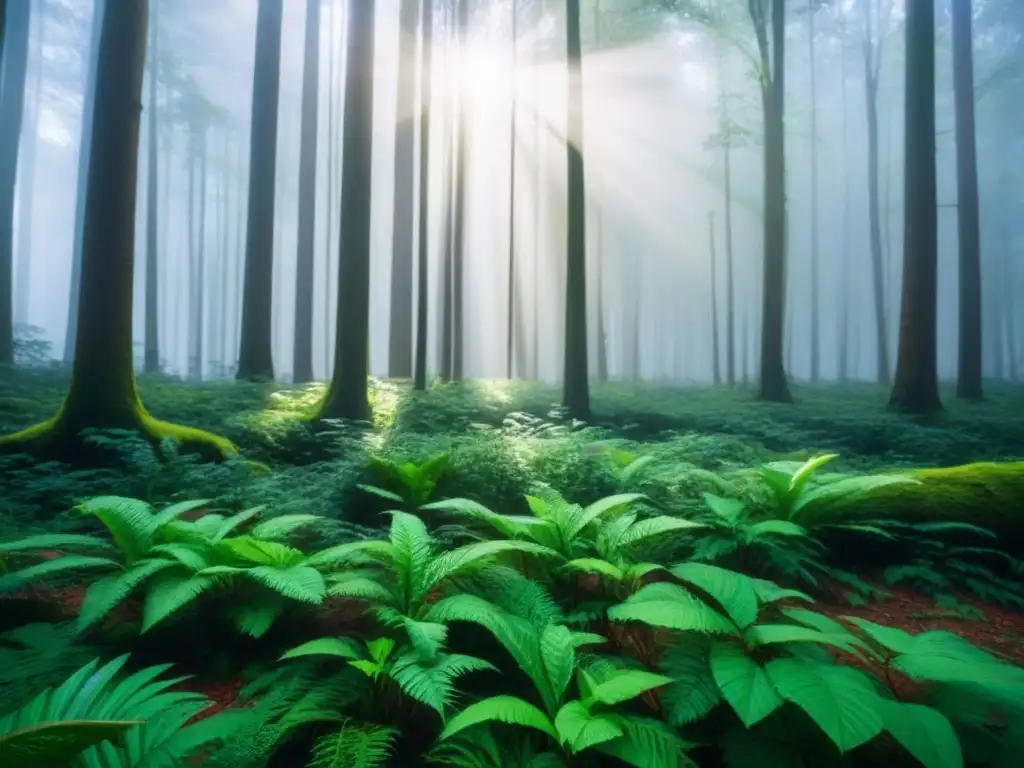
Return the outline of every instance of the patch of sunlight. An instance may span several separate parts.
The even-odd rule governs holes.
[[[393,381],[371,378],[368,387],[368,395],[374,427],[385,429],[393,426],[397,418],[398,408],[402,394],[402,387],[397,383]]]
[[[485,379],[476,382],[480,392],[487,400],[489,405],[506,405],[512,401],[517,389],[519,389],[518,382],[505,379]]]

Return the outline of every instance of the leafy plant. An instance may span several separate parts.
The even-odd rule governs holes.
[[[129,659],[127,654],[101,666],[96,659],[82,667],[57,688],[45,690],[19,709],[0,718],[0,764],[31,768],[52,768],[61,764],[75,768],[132,768],[144,763],[155,768],[171,768],[186,760],[200,749],[223,738],[245,716],[237,712],[226,712],[184,725],[209,706],[208,700],[199,694],[167,690],[188,677],[158,679],[171,665],[149,667],[129,675],[122,674]]]
[[[443,452],[435,455],[420,463],[395,461],[385,456],[372,456],[369,461],[369,471],[376,477],[376,484],[358,484],[358,488],[393,503],[399,504],[404,511],[415,511],[430,501],[437,489],[438,485],[451,470],[450,454]]]

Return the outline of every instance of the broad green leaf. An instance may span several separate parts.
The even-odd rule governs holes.
[[[578,558],[564,563],[561,567],[565,569],[597,574],[610,578],[617,581],[622,581],[625,576],[624,572],[619,568],[608,561],[597,558]]]
[[[717,641],[711,647],[710,666],[715,681],[723,697],[731,706],[745,726],[749,728],[762,720],[781,706],[784,702],[773,686],[764,668],[748,656],[742,647],[731,643]]]
[[[182,568],[177,561],[158,559],[146,559],[141,561],[128,571],[110,575],[98,581],[88,588],[85,594],[77,622],[77,631],[81,633],[92,627],[104,618],[134,591],[151,578],[164,571]]]
[[[805,537],[808,535],[806,529],[795,523],[784,520],[764,520],[749,526],[746,530],[746,537],[748,541],[753,541],[759,537],[769,535],[773,535],[799,537]]]
[[[963,768],[964,762],[960,741],[949,720],[936,709],[923,705],[885,700],[880,700],[880,707],[885,729],[916,759],[926,768]]]
[[[116,496],[97,496],[81,502],[76,508],[80,513],[97,517],[110,532],[115,544],[123,554],[128,564],[132,564],[146,553],[153,542],[153,536],[157,526],[156,519],[149,505],[141,500]]]
[[[853,624],[872,640],[892,652],[897,654],[913,652],[915,640],[914,636],[900,629],[896,628],[883,626],[858,617],[845,616],[841,617]]]
[[[832,646],[848,651],[852,650],[855,639],[849,633],[835,634],[824,633],[816,629],[803,626],[780,624],[761,624],[749,628],[745,634],[745,640],[752,647],[793,643],[815,643]]]
[[[732,622],[712,607],[678,585],[661,582],[644,586],[624,602],[608,609],[608,617],[615,621],[638,621],[653,626],[685,631],[695,631],[707,634],[738,634]]]
[[[104,570],[119,570],[123,567],[117,562],[108,558],[79,555],[66,555],[52,559],[40,562],[0,577],[0,587],[4,590],[17,589],[25,585],[51,576],[79,571]]]
[[[671,567],[671,573],[680,579],[699,588],[716,600],[740,629],[744,629],[752,624],[756,620],[758,611],[758,601],[752,581],[745,575],[709,564],[693,562],[689,562]]]
[[[258,566],[244,570],[245,575],[283,596],[296,601],[316,605],[322,602],[326,593],[326,586],[323,576],[315,568],[299,565],[287,568],[278,568],[263,566]]]
[[[622,533],[618,540],[619,546],[626,547],[631,546],[650,538],[684,530],[707,528],[706,524],[692,521],[681,518],[668,516],[657,516],[635,522]]]
[[[673,678],[639,669],[619,669],[602,681],[593,686],[588,699],[608,705],[612,705],[631,700],[649,691],[672,683]]]
[[[200,499],[175,503],[166,507],[154,515],[157,530],[164,525],[175,520],[188,513],[201,508],[209,506],[212,502],[208,499]]]
[[[405,504],[405,499],[401,495],[380,487],[366,484],[356,484],[356,487],[363,491],[381,498],[393,503],[401,504]]]
[[[68,548],[89,551],[113,551],[114,547],[111,543],[97,537],[73,534],[41,534],[17,540],[4,542],[0,542],[0,554],[29,552],[41,550],[62,550]]]
[[[16,768],[61,768],[70,764],[73,759],[86,749],[104,741],[115,740],[130,729],[143,724],[139,721],[68,720],[56,722],[43,722],[0,735],[0,765]]]
[[[347,660],[355,660],[364,658],[365,654],[359,644],[350,638],[340,637],[329,637],[316,639],[305,643],[284,653],[279,659],[282,660],[308,656],[329,656],[343,658]]]
[[[751,579],[759,601],[763,604],[770,604],[776,602],[795,599],[804,601],[810,603],[814,602],[813,598],[805,593],[795,590],[780,587],[773,582],[762,579]]]
[[[147,592],[143,607],[143,619],[141,631],[145,633],[188,604],[194,601],[202,594],[217,583],[215,578],[208,576],[191,575],[172,578],[152,585]]]
[[[571,641],[571,633],[569,629],[563,626],[549,625],[542,630],[540,640],[540,654],[546,677],[551,687],[553,695],[553,701],[561,701],[570,682],[575,665],[574,646]]]
[[[712,512],[724,522],[731,526],[736,525],[746,512],[746,506],[744,502],[736,499],[728,499],[706,492],[702,494],[705,503]]]
[[[879,734],[883,727],[878,695],[867,678],[856,670],[828,664],[821,664],[794,658],[779,658],[768,662],[765,669],[772,684],[781,696],[801,708],[833,742],[841,752],[847,752],[867,742]]]
[[[623,731],[611,721],[599,715],[593,715],[584,704],[578,701],[571,701],[564,705],[555,716],[554,724],[559,736],[559,741],[569,748],[570,753],[579,753],[589,748],[622,736]]]
[[[438,738],[442,740],[449,738],[465,729],[482,723],[499,722],[531,728],[551,736],[555,740],[559,739],[553,723],[542,711],[535,706],[517,697],[502,695],[482,700],[471,705],[454,716],[447,724]]]

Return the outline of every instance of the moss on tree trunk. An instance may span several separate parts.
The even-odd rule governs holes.
[[[148,415],[137,393],[133,367],[132,331],[135,209],[142,80],[145,56],[148,7],[146,0],[108,0],[110,12],[103,17],[82,252],[82,273],[73,372],[67,396],[54,418],[0,440],[0,452],[25,452],[77,462],[87,455],[80,433],[87,428],[136,431],[154,443],[169,438],[189,448],[222,456],[236,452],[230,441],[200,430],[159,421]]]

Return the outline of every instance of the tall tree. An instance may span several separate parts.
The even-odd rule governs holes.
[[[466,189],[469,124],[465,94],[460,92],[457,114],[456,131],[454,185],[451,280],[452,285],[451,320],[452,343],[451,360],[451,378],[456,381],[461,380],[464,374],[464,342],[465,334],[464,319],[465,233]],[[469,0],[457,0],[457,44],[459,52],[458,63],[460,80],[467,77],[467,61],[464,55],[469,39]]]
[[[720,347],[719,330],[719,312],[717,300],[717,259],[715,235],[715,211],[708,211],[709,250],[710,276],[710,295],[712,330],[712,357],[713,381],[716,386],[721,385]]]
[[[433,44],[434,0],[423,0],[420,81],[421,100],[420,109],[420,145],[417,292],[417,323],[414,374],[414,389],[425,391],[427,378],[429,272],[429,195],[432,98]]]
[[[31,102],[27,104],[22,130],[21,158],[19,162],[18,207],[18,237],[16,253],[13,318],[16,327],[19,323],[28,323],[31,281],[31,255],[34,230],[33,223],[39,120],[42,101],[43,77],[45,65],[44,46],[46,27],[46,6],[43,0],[39,0],[35,17],[35,63]]]
[[[82,68],[85,75],[83,85],[84,93],[81,134],[78,146],[75,222],[72,253],[71,277],[69,292],[69,307],[64,348],[64,363],[73,362],[76,340],[82,257],[81,250],[83,242],[82,229],[84,225],[86,191],[89,175],[89,163],[91,155],[91,141],[100,37],[107,0],[96,0],[92,5],[91,35],[89,47],[84,56],[87,64]]]
[[[519,18],[518,0],[511,0],[511,69],[512,73],[509,145],[509,171],[510,175],[509,192],[509,232],[507,276],[506,335],[506,375],[508,379],[514,378],[514,348],[516,295],[515,291],[516,271],[516,210],[517,172],[516,165],[518,101],[517,85],[519,34],[518,22]]]
[[[241,332],[237,379],[273,379],[272,326],[275,189],[283,0],[259,0],[257,22],[252,100],[250,149],[250,171]]]
[[[7,42],[0,85],[0,123],[5,129],[0,139],[0,364],[13,364],[14,354],[13,325],[13,245],[15,194],[18,172],[19,148],[22,131],[31,19],[31,3],[26,1],[12,4],[5,12],[7,20],[6,29]]]
[[[904,411],[927,414],[941,409],[937,377],[937,204],[935,112],[935,0],[907,0],[905,26],[906,44],[904,162],[904,259],[897,367],[889,405]]]
[[[294,383],[305,383],[313,380],[313,352],[312,348],[316,215],[318,125],[319,117],[319,57],[321,0],[307,0],[304,52],[299,175],[298,216],[298,233],[296,271],[295,316],[292,375]]]
[[[952,0],[953,76],[955,108],[958,200],[959,265],[959,333],[957,397],[978,401],[982,396],[982,330],[979,201],[975,120],[975,101],[972,22],[973,0]]]
[[[109,13],[104,13],[99,49],[89,177],[87,185],[82,254],[81,293],[73,371],[65,401],[52,419],[0,440],[0,452],[30,452],[77,462],[90,459],[87,444],[79,437],[84,429],[120,429],[138,432],[155,443],[169,437],[190,448],[230,455],[235,449],[228,441],[201,431],[157,421],[146,412],[137,392],[133,368],[132,327],[135,223],[141,100],[147,35],[148,0],[107,0]]]
[[[820,379],[821,340],[820,335],[821,320],[820,307],[820,239],[818,146],[817,125],[818,119],[817,88],[816,13],[824,0],[809,0],[806,11],[808,43],[810,103],[810,260],[811,336],[810,371],[811,381],[816,382]]]
[[[783,359],[784,347],[786,260],[786,200],[784,120],[785,70],[785,0],[750,0],[748,8],[756,35],[761,71],[761,93],[764,118],[764,253],[759,396],[763,401],[792,402]]]
[[[563,384],[563,403],[570,417],[581,420],[589,420],[590,414],[586,289],[586,195],[583,150],[584,134],[582,57],[579,0],[566,0],[566,111],[567,193],[566,272],[565,338]]]
[[[338,301],[334,371],[325,396],[318,409],[318,418],[366,421],[371,415],[367,392],[369,348],[369,311],[374,84],[375,32],[375,0],[361,0],[348,3],[348,30],[345,77],[341,210],[338,281]]]
[[[415,217],[415,147],[416,81],[415,77],[419,0],[401,0],[400,16],[399,63],[397,70],[397,114],[395,130],[395,155],[392,234],[392,264],[390,292],[389,362],[388,371],[390,376],[400,378],[412,377],[413,351],[412,331],[413,325],[412,303],[413,295],[413,256]]]
[[[158,253],[158,157],[159,153],[157,101],[159,70],[159,14],[160,0],[154,0],[152,16],[150,22],[149,83],[147,169],[147,194],[145,296],[144,341],[144,369],[146,373],[156,373],[160,366],[159,328]]]
[[[885,290],[880,203],[879,174],[880,169],[879,152],[879,121],[878,114],[879,80],[884,42],[888,21],[890,17],[892,0],[860,0],[864,22],[862,46],[863,56],[868,147],[868,178],[869,226],[872,266],[872,280],[876,337],[876,376],[879,383],[889,383],[891,376],[891,369],[885,305]]]

